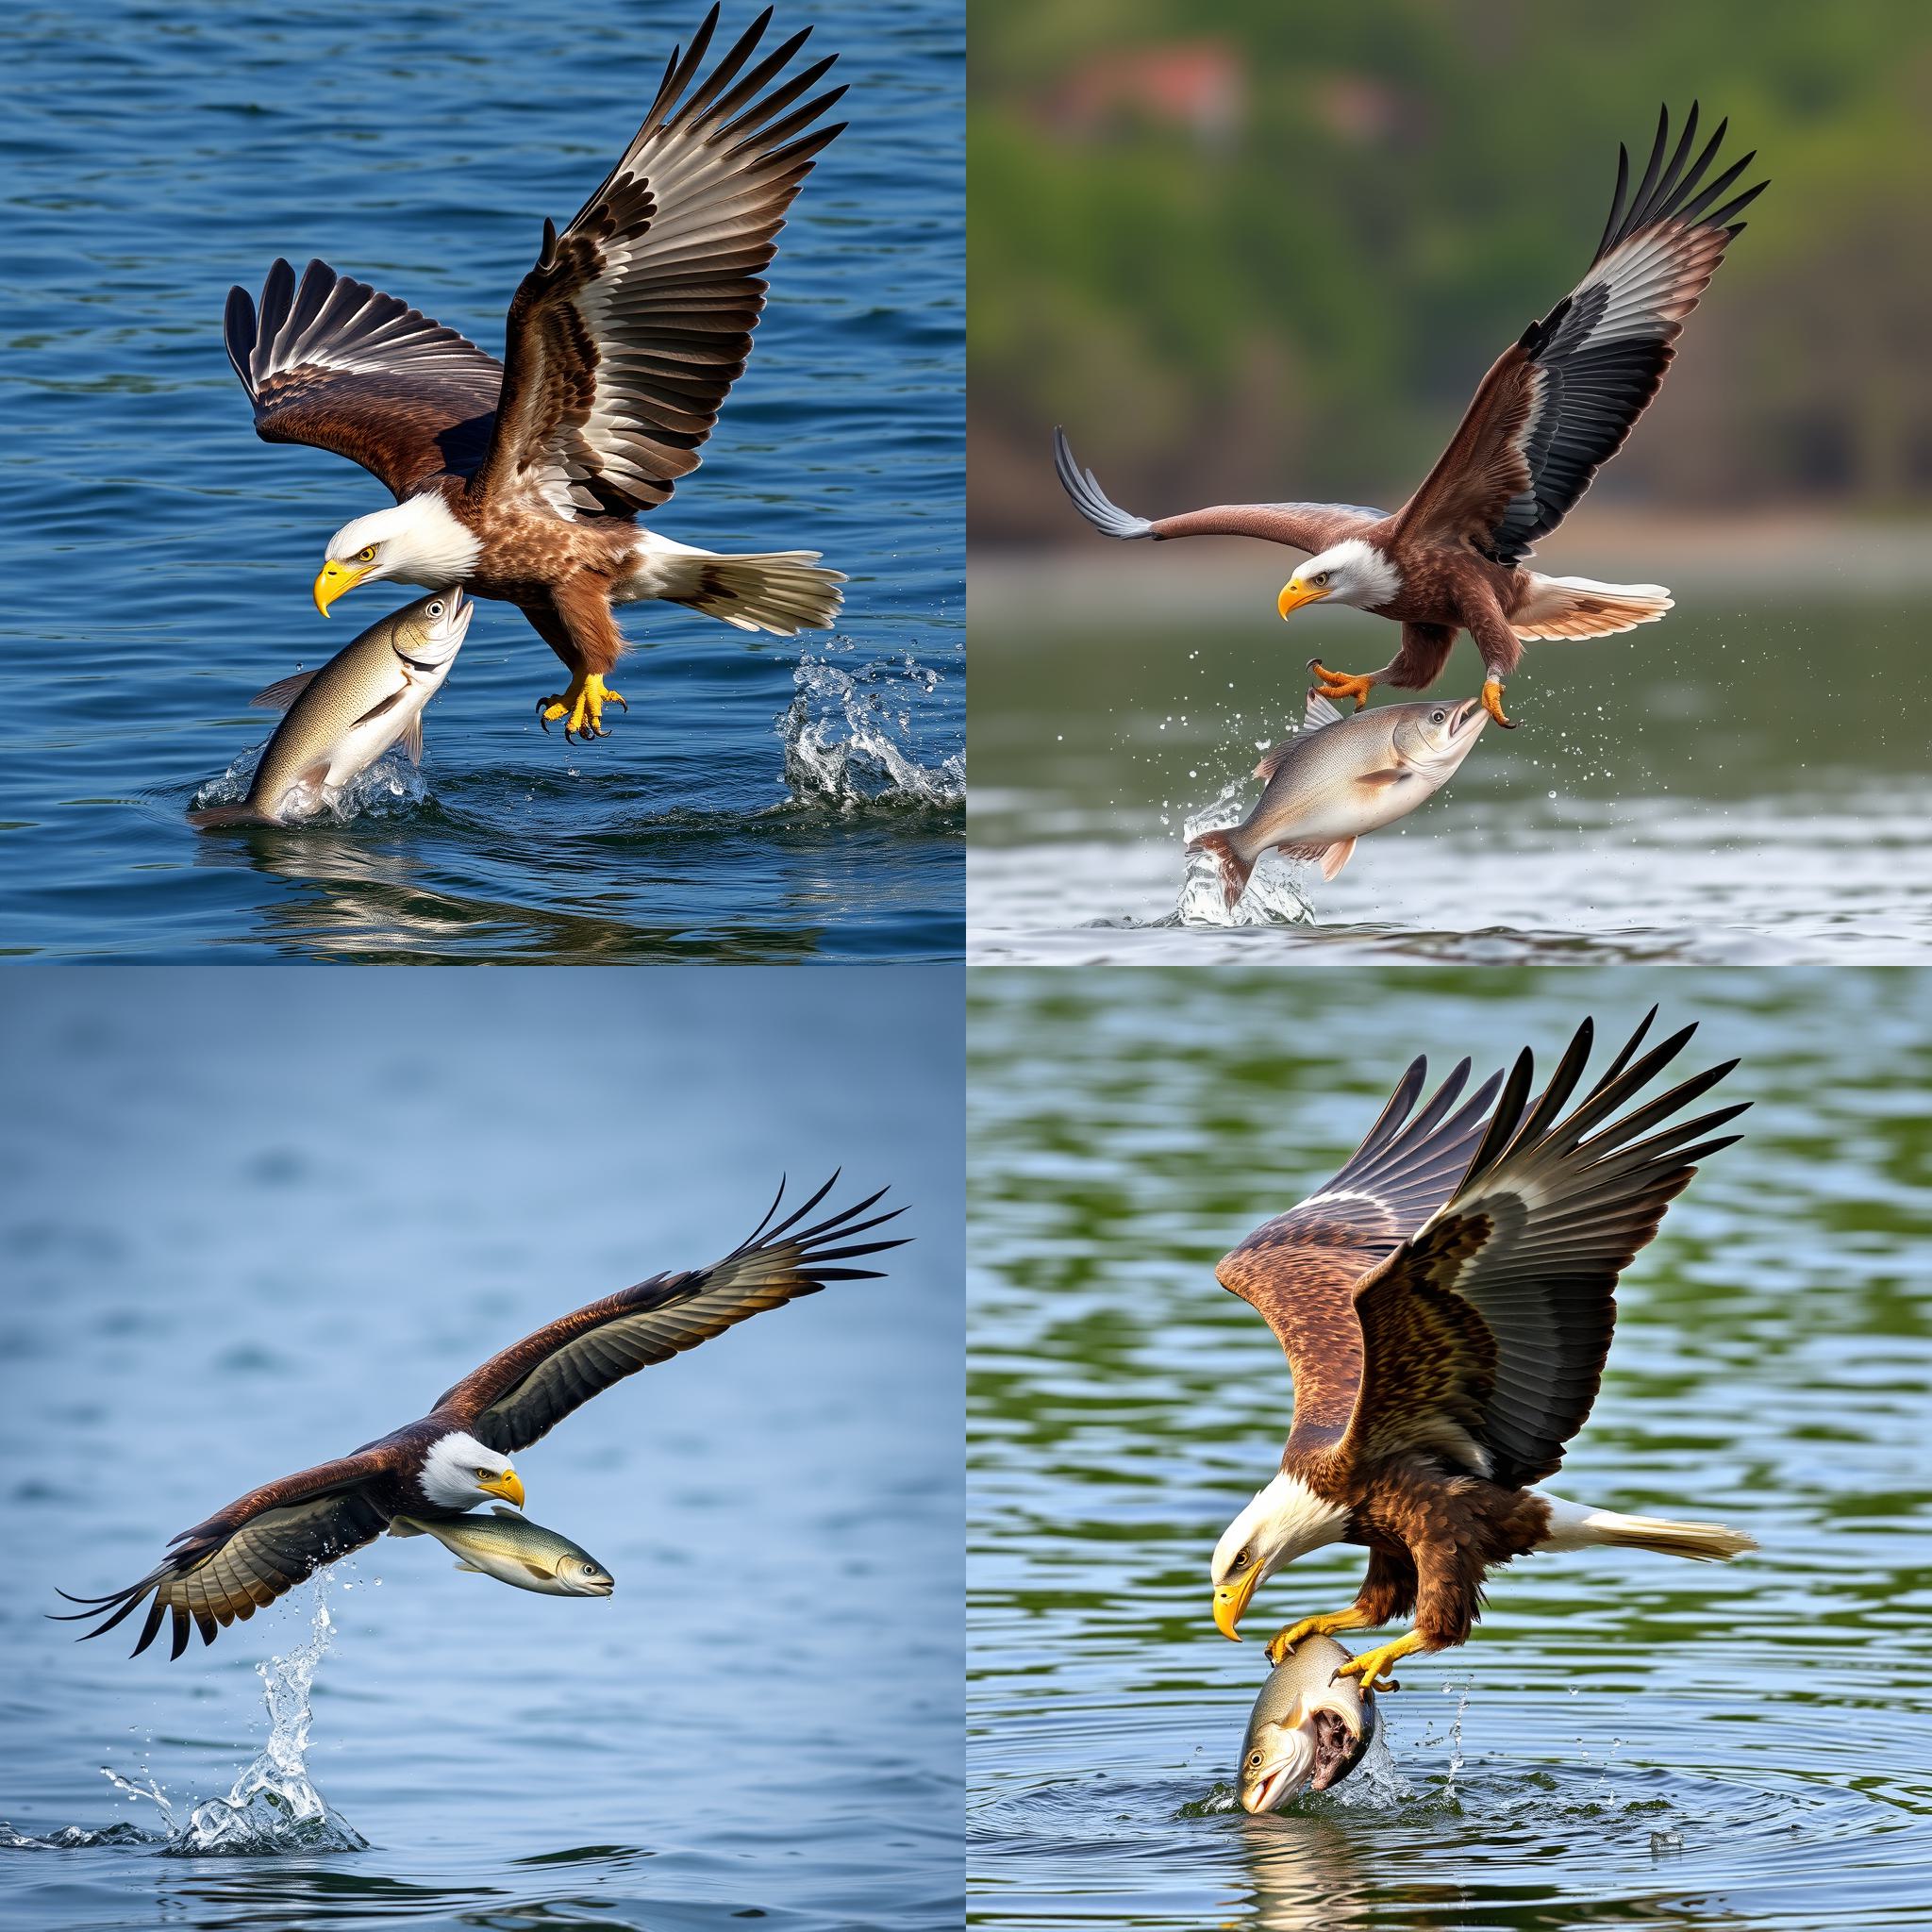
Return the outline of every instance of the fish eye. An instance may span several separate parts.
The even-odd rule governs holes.
[[[366,563],[373,561],[376,554],[375,546],[371,545],[365,547],[358,553],[357,561]]]
[[[1446,712],[1439,708],[1431,712],[1431,721],[1438,723],[1445,722]]]
[[[1263,1762],[1263,1753],[1257,1749],[1249,1757],[1248,1762],[1250,1770],[1258,1770]]]
[[[427,614],[433,617],[441,615],[443,608],[441,601],[431,602],[427,607]],[[1441,714],[1438,713],[1439,719]]]

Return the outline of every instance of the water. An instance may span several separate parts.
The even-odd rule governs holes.
[[[962,1910],[959,971],[812,974],[708,968],[572,976],[599,1016],[595,1049],[562,1060],[527,1049],[559,1009],[551,974],[417,974],[402,1003],[368,974],[142,974],[140,1008],[110,997],[124,974],[81,967],[22,984],[0,1023],[0,1429],[11,1558],[0,1574],[0,1926],[142,1932],[160,1924],[354,1932],[392,1923],[708,1927],[758,1916],[797,1930],[957,1927]],[[711,1259],[758,1219],[781,1171],[813,1184],[842,1159],[853,1193],[891,1181],[915,1244],[886,1257],[887,1279],[836,1284],[608,1391],[517,1459],[534,1518],[584,1542],[618,1579],[611,1599],[552,1599],[461,1573],[434,1540],[381,1541],[330,1570],[325,1607],[308,1585],[171,1664],[161,1645],[131,1659],[132,1625],[77,1643],[54,1588],[94,1593],[144,1574],[169,1535],[255,1483],[349,1447],[422,1410],[457,1374],[536,1324],[649,1272]]]
[[[1350,669],[1374,665],[1390,626],[1353,612],[1277,621],[1257,588],[1253,621],[1231,621],[1224,582],[1197,624],[1168,613],[1176,592],[1133,612],[1119,590],[1096,593],[1078,613],[1028,615],[994,574],[976,629],[973,729],[977,764],[968,889],[972,958],[987,962],[1179,964],[1290,958],[1340,965],[1374,960],[1899,963],[1924,959],[1932,942],[1932,780],[1924,768],[1932,708],[1920,641],[1932,606],[1911,581],[1835,606],[1817,602],[1817,583],[1772,606],[1761,587],[1693,583],[1664,624],[1596,645],[1535,645],[1507,695],[1518,731],[1489,730],[1449,785],[1397,825],[1365,838],[1338,879],[1272,858],[1259,876],[1269,904],[1229,917],[1186,875],[1184,827],[1234,784],[1229,816],[1241,817],[1261,790],[1246,774],[1301,708],[1307,655]],[[1481,671],[1465,640],[1441,690],[1473,692]],[[1023,581],[1044,591],[1054,567],[1041,563]],[[1158,585],[1161,555],[1131,583]]]
[[[191,798],[263,741],[273,722],[246,703],[269,680],[318,660],[412,592],[371,586],[321,621],[307,591],[330,532],[389,500],[376,481],[327,453],[259,443],[222,345],[219,319],[231,281],[257,288],[273,258],[320,256],[398,293],[493,349],[545,218],[567,219],[634,130],[673,41],[704,8],[592,0],[558,20],[511,5],[242,4],[195,11],[119,0],[95,8],[13,8],[0,23],[7,189],[0,202],[0,426],[10,458],[1,482],[0,946],[47,958],[604,960],[957,958],[963,851],[961,9],[950,0],[819,0],[793,12],[840,60],[851,125],[818,162],[784,234],[756,353],[694,474],[653,525],[712,549],[815,547],[852,576],[840,632],[758,640],[670,607],[630,607],[613,736],[585,747],[540,730],[534,701],[558,688],[560,666],[511,607],[486,604],[426,723],[423,781],[339,824],[197,835],[183,823]]]
[[[1932,1068],[1923,980],[1901,973],[1406,969],[1341,974],[1111,972],[1100,987],[1051,971],[974,974],[970,1027],[969,1872],[978,1925],[1541,1927],[1631,1923],[1819,1931],[1923,1924],[1932,1851],[1932,1553],[1923,1441],[1932,1408],[1932,1139],[1922,1101]],[[1235,1241],[1336,1170],[1415,1050],[1493,1067],[1526,1041],[1546,1058],[1586,1011],[1615,1034],[1657,998],[1668,1022],[1703,1021],[1694,1052],[1744,1059],[1726,1086],[1755,1100],[1742,1143],[1708,1161],[1624,1281],[1606,1386],[1555,1487],[1566,1496],[1730,1522],[1758,1537],[1764,1554],[1728,1568],[1605,1554],[1536,1559],[1502,1573],[1468,1647],[1405,1664],[1384,1711],[1394,1773],[1254,1821],[1228,1807],[1235,1757],[1264,1664],[1259,1641],[1231,1646],[1210,1625],[1208,1560],[1219,1530],[1274,1467],[1291,1405],[1284,1362],[1258,1317],[1214,1284],[1211,1266]],[[1332,1549],[1269,1580],[1249,1617],[1253,1636],[1353,1597],[1362,1553]]]

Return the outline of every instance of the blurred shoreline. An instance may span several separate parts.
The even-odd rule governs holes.
[[[1663,582],[1676,597],[1722,595],[1749,605],[1785,599],[1807,604],[1884,599],[1932,590],[1932,525],[1922,520],[1876,521],[1796,506],[1763,511],[1700,517],[1610,508],[1579,510],[1537,556],[1532,566],[1550,575],[1586,575],[1611,582]],[[975,647],[987,646],[991,626],[1023,619],[1028,625],[1173,625],[1177,619],[1211,623],[1253,617],[1258,599],[1271,601],[1298,552],[1274,554],[1248,540],[1191,539],[1181,544],[1119,543],[1091,533],[1084,541],[1076,525],[1070,539],[1035,546],[980,542],[969,546],[969,625]]]

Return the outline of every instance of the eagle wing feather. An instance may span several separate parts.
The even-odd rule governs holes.
[[[773,1224],[784,1187],[757,1230],[729,1255],[708,1268],[655,1276],[556,1321],[489,1360],[439,1398],[436,1413],[455,1420],[497,1452],[508,1455],[536,1441],[585,1401],[646,1366],[667,1360],[761,1311],[819,1291],[831,1281],[876,1277],[880,1271],[842,1264],[905,1244],[904,1240],[854,1241],[904,1212],[903,1208],[866,1217],[884,1190],[807,1228],[797,1226],[824,1198],[839,1178],[837,1174],[784,1221]]]
[[[1691,1025],[1638,1058],[1654,1008],[1585,1099],[1562,1118],[1589,1057],[1594,1028],[1586,1019],[1540,1100],[1527,1107],[1533,1065],[1526,1050],[1519,1058],[1477,1149],[1447,1202],[1354,1288],[1364,1365],[1341,1455],[1370,1458],[1429,1455],[1511,1488],[1548,1477],[1594,1403],[1615,1321],[1615,1283],[1695,1172],[1694,1161],[1740,1138],[1710,1135],[1748,1107],[1742,1102],[1686,1121],[1675,1117],[1731,1071],[1734,1060],[1702,1072],[1632,1111],[1614,1117],[1691,1039]]]
[[[1217,1266],[1217,1279],[1263,1315],[1288,1356],[1294,1390],[1292,1450],[1313,1446],[1317,1438],[1340,1436],[1354,1410],[1362,1362],[1361,1335],[1351,1299],[1357,1282],[1426,1221],[1447,1197],[1469,1163],[1500,1081],[1493,1076],[1457,1108],[1471,1065],[1462,1060],[1419,1113],[1415,1108],[1426,1083],[1426,1059],[1415,1059],[1356,1153],[1320,1191],[1253,1232]]]
[[[387,1472],[379,1454],[370,1451],[316,1467],[258,1489],[174,1540],[168,1557],[139,1582],[97,1599],[58,1593],[84,1607],[60,1621],[100,1620],[83,1640],[107,1634],[146,1602],[149,1610],[132,1655],[147,1650],[172,1613],[172,1657],[180,1657],[194,1628],[211,1644],[219,1628],[251,1617],[256,1608],[271,1604],[322,1567],[381,1535],[389,1517],[370,1492],[370,1482]]]
[[[719,16],[714,5],[687,53],[674,51],[654,104],[622,158],[560,235],[546,222],[541,257],[518,288],[508,317],[504,399],[481,477],[487,491],[534,491],[558,516],[630,516],[666,502],[677,479],[695,468],[726,393],[746,364],[767,289],[758,275],[776,253],[775,236],[816,156],[843,127],[810,125],[845,92],[841,87],[793,108],[833,63],[828,56],[763,93],[808,36],[805,29],[748,67],[772,14],[767,8],[689,98],[679,102],[702,62]]]
[[[1619,179],[1604,235],[1589,270],[1574,290],[1505,352],[1487,374],[1445,453],[1395,519],[1396,535],[1433,543],[1467,543],[1497,564],[1514,568],[1538,540],[1555,530],[1623,442],[1661,385],[1681,329],[1743,223],[1736,220],[1768,183],[1724,198],[1756,154],[1747,154],[1707,183],[1704,177],[1727,131],[1723,123],[1693,162],[1689,159],[1699,118],[1695,102],[1668,165],[1669,115],[1662,110],[1648,167],[1636,194],[1627,198],[1629,155],[1620,146]]]
[[[504,372],[494,357],[394,297],[311,259],[298,282],[289,262],[278,258],[268,273],[258,307],[243,288],[230,289],[224,333],[230,359],[254,406],[256,429],[264,441],[306,443],[348,458],[376,475],[400,500],[440,475],[468,476],[487,451]]]

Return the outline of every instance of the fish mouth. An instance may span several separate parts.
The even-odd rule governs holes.
[[[1488,714],[1479,696],[1465,700],[1451,716],[1451,736],[1460,736],[1474,718],[1480,716],[1486,723]]]
[[[1257,1781],[1241,1791],[1238,1797],[1241,1807],[1249,1815],[1257,1816],[1272,1812],[1289,1794],[1289,1785],[1297,1778],[1296,1765],[1291,1761],[1283,1761],[1271,1768]]]
[[[605,1575],[605,1578],[586,1579],[579,1587],[581,1593],[598,1597],[610,1597],[614,1591],[614,1579]]]

